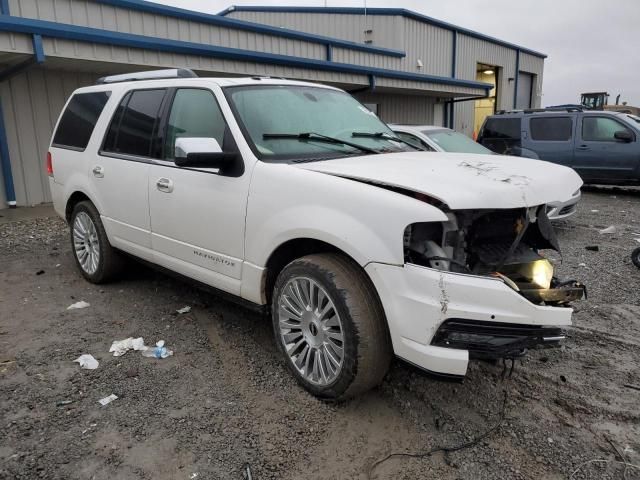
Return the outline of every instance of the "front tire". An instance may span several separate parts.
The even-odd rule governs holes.
[[[637,247],[632,253],[631,258],[633,263],[636,267],[640,268],[640,247]]]
[[[362,268],[347,257],[337,254],[317,254],[300,258],[287,265],[279,275],[275,285],[272,303],[272,320],[277,345],[284,357],[287,365],[297,380],[307,391],[320,398],[331,400],[343,400],[367,391],[381,382],[388,369],[392,355],[392,351],[383,309],[374,287]]]
[[[100,284],[113,280],[122,269],[123,261],[122,257],[110,244],[98,211],[91,201],[82,201],[75,205],[70,220],[70,238],[76,264],[84,277],[91,283]]]

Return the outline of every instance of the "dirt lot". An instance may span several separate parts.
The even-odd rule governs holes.
[[[564,251],[561,275],[582,280],[589,286],[589,299],[579,304],[570,338],[561,349],[532,352],[516,365],[511,380],[501,380],[502,366],[475,362],[463,383],[443,383],[397,361],[380,388],[345,404],[331,405],[314,399],[297,386],[284,367],[273,344],[269,322],[261,316],[134,263],[123,281],[98,287],[84,281],[73,264],[64,223],[54,218],[0,224],[0,478],[131,479],[243,479],[243,465],[250,464],[254,479],[365,479],[372,462],[392,452],[422,452],[439,445],[454,446],[467,442],[497,424],[507,390],[506,415],[501,427],[469,449],[421,458],[393,458],[373,471],[372,479],[639,479],[640,469],[620,463],[640,464],[640,274],[628,257],[640,235],[640,191],[612,190],[586,191],[578,216],[557,224]],[[141,336],[149,343],[163,338],[176,355],[164,360],[144,358],[134,351],[116,359],[108,353],[112,340]],[[82,370],[72,360],[84,353],[93,354],[101,363],[97,370]],[[91,304],[87,309],[66,311],[68,305],[83,299]],[[120,398],[103,407],[97,400],[113,393]],[[615,225],[618,233],[602,236],[597,229]],[[188,304],[194,308],[189,314],[175,315],[175,310]],[[599,245],[599,252],[585,250],[587,245]]]

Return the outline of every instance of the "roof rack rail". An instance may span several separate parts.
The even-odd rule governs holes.
[[[558,106],[554,107],[550,107],[533,109],[532,108],[526,109],[502,110],[497,111],[496,115],[512,114],[517,113],[531,114],[535,113],[552,112],[557,112],[561,111],[565,112],[580,112],[584,111],[584,108],[579,106]]]
[[[190,69],[182,68],[177,68],[175,69],[169,69],[148,71],[127,73],[123,74],[103,77],[97,80],[96,84],[108,84],[132,81],[152,80],[159,79],[188,78],[196,78],[199,76]]]

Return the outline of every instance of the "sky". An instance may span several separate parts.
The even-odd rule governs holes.
[[[621,94],[621,101],[627,101],[629,105],[640,106],[640,0],[499,0],[367,0],[367,7],[402,7],[523,46],[549,55],[545,63],[542,105],[579,103],[580,92],[606,91],[611,95],[609,103],[614,103],[616,95]],[[231,5],[246,5],[364,6],[364,0],[297,0],[256,1],[231,0],[231,3],[219,0],[154,0],[161,3],[215,14]]]

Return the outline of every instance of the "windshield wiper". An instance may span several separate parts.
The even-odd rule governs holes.
[[[420,151],[424,151],[424,149],[420,148],[401,138],[400,137],[392,136],[384,132],[353,132],[352,135],[353,137],[374,138],[378,138],[390,141],[400,142],[409,146],[416,150]]]
[[[263,139],[267,140],[270,139],[294,139],[302,141],[315,141],[336,144],[346,145],[364,152],[372,154],[380,153],[377,150],[341,139],[320,134],[313,132],[304,132],[302,133],[267,133],[263,134]]]

